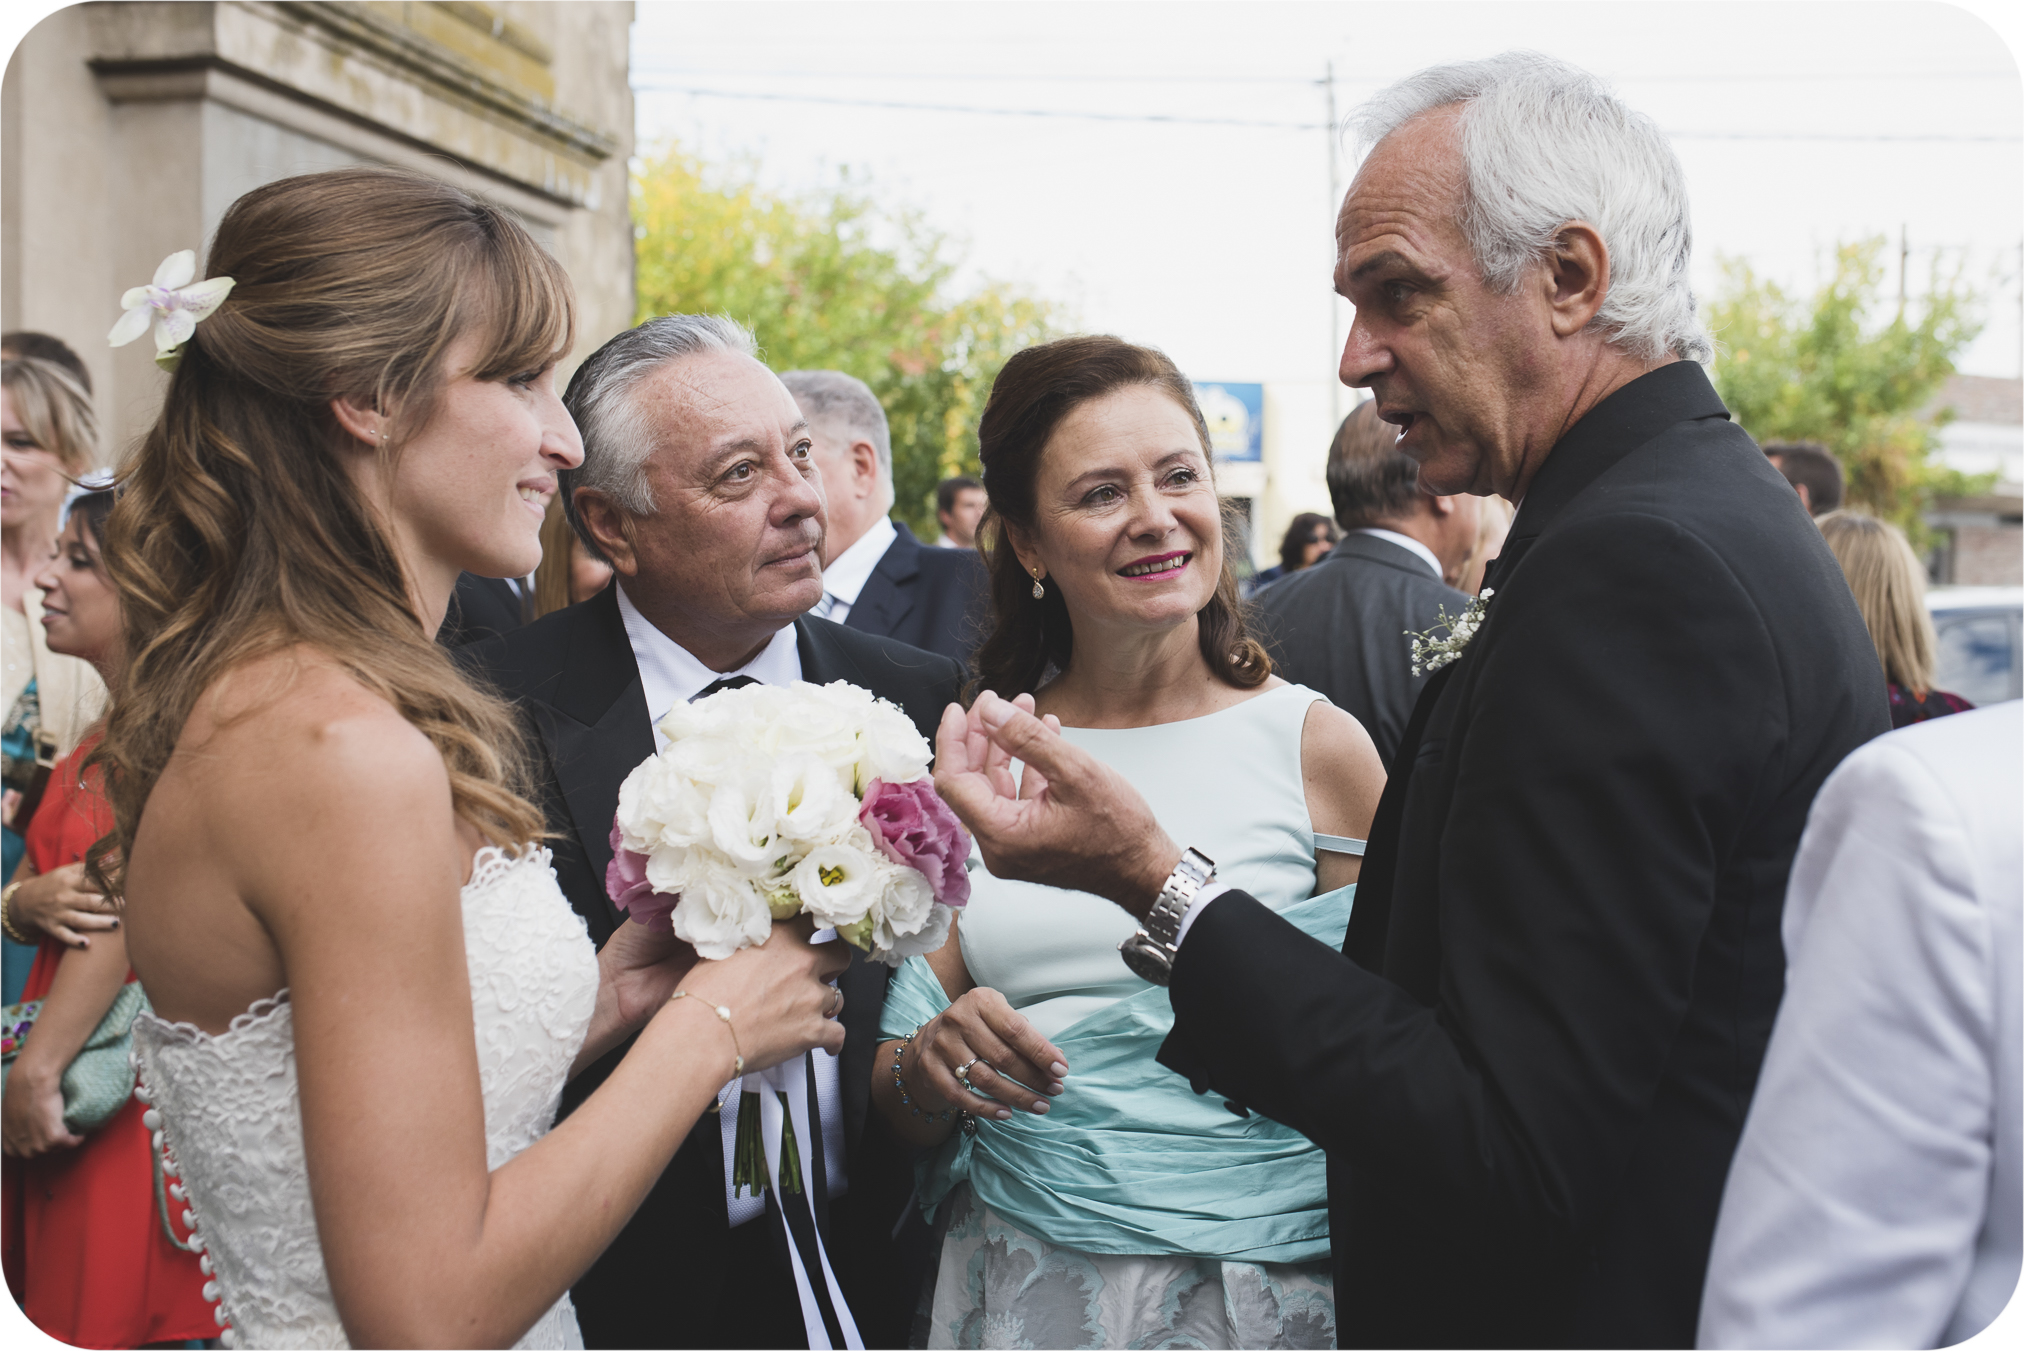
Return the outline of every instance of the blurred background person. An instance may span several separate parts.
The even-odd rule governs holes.
[[[981,636],[988,583],[982,562],[974,553],[925,547],[904,523],[889,518],[895,500],[889,430],[885,412],[865,382],[837,370],[803,370],[780,373],[809,425],[813,458],[820,471],[826,507],[822,600],[811,613],[855,629],[942,654],[966,665]]]
[[[131,1097],[102,1126],[82,1134],[67,1124],[63,1075],[133,977],[121,929],[99,934],[89,948],[71,948],[50,937],[40,944],[23,994],[42,1008],[20,1045],[0,1100],[0,1142],[6,1154],[4,1204],[0,1204],[0,1245],[8,1287],[31,1321],[54,1337],[82,1346],[128,1347],[217,1336],[217,1324],[202,1291],[206,1278],[196,1253],[180,1247],[156,1201],[152,1139],[139,1102]],[[99,490],[76,500],[54,556],[36,575],[50,649],[93,664],[108,681],[115,681],[121,630],[119,600],[101,564],[100,545],[113,493]],[[24,873],[47,872],[80,861],[90,845],[113,828],[112,810],[98,789],[100,770],[85,765],[95,733],[57,763],[43,802],[28,825]]]
[[[1286,679],[1316,689],[1363,724],[1388,769],[1424,677],[1413,675],[1409,632],[1423,632],[1462,612],[1469,597],[1443,580],[1466,561],[1477,542],[1479,499],[1467,495],[1433,496],[1420,490],[1417,462],[1396,448],[1397,430],[1378,419],[1375,401],[1365,401],[1341,423],[1330,449],[1326,477],[1343,540],[1318,564],[1287,578],[1260,594],[1254,606],[1278,670]]]
[[[72,483],[92,469],[98,459],[97,424],[86,388],[65,368],[39,357],[0,360],[0,619],[4,619],[4,683],[0,683],[0,749],[0,778],[4,778],[4,856],[0,856],[0,883],[10,879],[20,858],[27,812],[14,819],[26,796],[32,807],[39,773],[44,783],[55,759],[72,750],[103,706],[103,685],[89,663],[50,651],[43,636],[41,598],[32,580],[53,555],[63,506]],[[7,937],[0,1002],[16,1002],[35,950]]]
[[[1843,470],[1837,457],[1822,443],[1810,441],[1765,443],[1762,449],[1771,462],[1793,487],[1809,514],[1817,518],[1841,509],[1845,483]]]
[[[559,493],[549,499],[541,531],[542,560],[533,575],[533,615],[536,619],[599,594],[611,581],[612,567],[592,554],[570,526]]]
[[[60,339],[48,334],[29,330],[15,330],[0,336],[0,359],[34,358],[51,362],[69,372],[89,397],[93,391],[92,382],[87,368],[76,352]]]
[[[1282,539],[1279,564],[1258,573],[1250,580],[1249,593],[1254,595],[1279,579],[1318,563],[1341,539],[1332,520],[1318,513],[1300,513],[1294,517]]]
[[[490,578],[464,572],[457,581],[437,635],[438,644],[454,649],[518,629],[536,616],[536,600],[533,586],[529,578]]]
[[[1938,640],[1925,601],[1925,573],[1904,534],[1897,526],[1853,509],[1822,515],[1816,522],[1841,567],[1867,626],[1886,677],[1893,728],[1969,709],[1974,706],[1956,694],[1932,688]]]
[[[988,505],[988,499],[980,481],[968,475],[959,475],[942,481],[936,486],[937,516],[942,531],[935,542],[939,548],[977,548],[977,530]]]
[[[1697,1338],[1700,1347],[1929,1347],[1954,1345],[1983,1331],[2010,1300],[2019,1280],[2024,1171],[2020,1171],[2020,847],[2024,705],[2015,701],[1882,736],[1851,753],[1825,782],[1811,808],[1792,871],[1781,924],[1788,965],[1783,999],[1726,1184],[1712,1243]]]
[[[1478,499],[1479,520],[1475,542],[1468,556],[1456,570],[1446,575],[1445,580],[1469,596],[1479,592],[1486,569],[1501,551],[1515,513],[1513,505],[1501,496],[1491,494]]]

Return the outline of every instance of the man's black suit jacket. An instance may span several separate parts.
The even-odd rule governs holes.
[[[1253,603],[1279,675],[1320,692],[1363,724],[1388,770],[1425,677],[1412,674],[1408,630],[1422,633],[1436,626],[1443,607],[1449,617],[1459,616],[1468,597],[1445,584],[1422,559],[1390,540],[1351,532],[1319,564],[1291,574],[1262,591]]]
[[[988,621],[988,577],[979,554],[975,550],[941,548],[922,544],[904,523],[896,523],[897,537],[881,558],[843,621],[848,628],[889,638],[948,657],[965,666],[981,641]]]
[[[1177,1024],[1159,1058],[1197,1083],[1300,1130],[1327,1150],[1342,1345],[1691,1347],[1715,1212],[1782,991],[1781,909],[1788,871],[1816,788],[1848,751],[1889,728],[1882,672],[1840,570],[1789,488],[1727,414],[1700,367],[1668,364],[1613,393],[1564,435],[1535,477],[1486,585],[1497,593],[1464,656],[1428,683],[1381,802],[1342,954],[1311,941],[1244,894],[1227,894],[1202,910],[1179,953],[1171,989]]]
[[[641,679],[612,588],[512,633],[462,650],[459,655],[517,704],[535,743],[555,866],[562,888],[600,947],[623,919],[604,891],[619,784],[656,749]],[[720,1118],[704,1116],[618,1239],[574,1288],[579,1317],[589,1346],[714,1346],[805,1345],[782,1247],[775,1262],[766,1243],[771,1222],[756,1221],[728,1230]],[[912,1153],[868,1107],[878,1028],[889,969],[857,953],[842,979],[846,1041],[840,1060],[849,1191],[829,1206],[829,1254],[869,1346],[904,1346],[931,1248],[918,1214],[895,1241],[912,1189]],[[962,672],[947,658],[806,616],[795,623],[803,676],[814,683],[848,680],[898,705],[931,742],[943,708],[957,697]],[[565,1112],[601,1083],[622,1054],[623,1047],[580,1074],[565,1093]]]
[[[530,611],[514,581],[462,573],[458,579],[437,636],[438,643],[450,648],[459,648],[514,631],[528,621]]]

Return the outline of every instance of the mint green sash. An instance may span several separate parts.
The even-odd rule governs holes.
[[[1019,1111],[1006,1123],[980,1118],[974,1138],[959,1132],[917,1166],[918,1195],[928,1216],[955,1185],[968,1180],[977,1199],[1018,1228],[1059,1246],[1087,1253],[1193,1255],[1254,1262],[1307,1262],[1329,1256],[1324,1155],[1303,1136],[1261,1116],[1237,1117],[1216,1094],[1196,1095],[1185,1080],[1156,1062],[1154,1055],[1174,1023],[1167,990],[1153,986],[1084,1018],[1053,1039],[1072,1067],[1063,1093],[1043,1118]],[[884,1036],[897,1037],[949,1006],[939,982],[918,957],[894,973],[881,1022]],[[1335,948],[1343,942],[1354,886],[1306,899],[1278,913],[1307,934]]]

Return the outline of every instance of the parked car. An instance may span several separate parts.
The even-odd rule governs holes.
[[[1957,586],[1932,588],[1926,598],[1938,637],[1936,685],[1980,707],[2024,696],[2024,587]]]

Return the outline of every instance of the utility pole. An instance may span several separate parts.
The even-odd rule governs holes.
[[[1900,249],[1900,280],[1898,300],[1898,316],[1901,321],[1905,311],[1907,295],[1908,245],[1908,224],[1901,224]]]
[[[1325,67],[1326,124],[1324,130],[1327,138],[1330,224],[1330,239],[1334,240],[1336,215],[1340,207],[1338,127],[1332,58]],[[1340,360],[1343,346],[1340,332],[1339,299],[1331,289],[1329,298],[1331,338],[1331,375],[1330,380],[1331,434],[1342,418],[1341,401],[1342,386],[1339,374]]]

